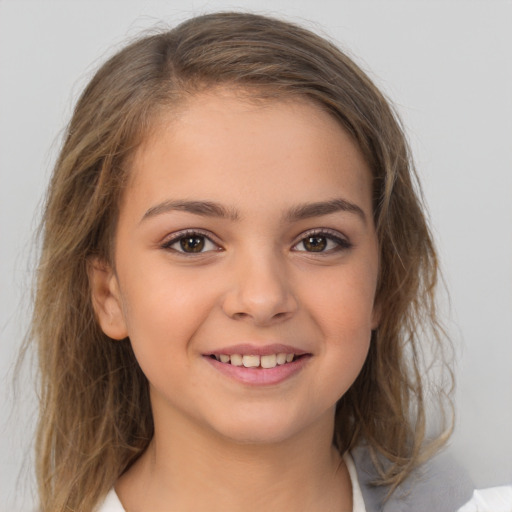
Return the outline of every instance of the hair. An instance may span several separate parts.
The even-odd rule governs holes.
[[[408,145],[399,121],[390,104],[362,70],[332,43],[299,26],[257,14],[217,13],[193,18],[172,29],[140,38],[119,51],[98,70],[78,100],[48,189],[41,231],[42,242],[30,339],[36,343],[39,363],[40,411],[36,443],[36,467],[41,511],[92,510],[120,476],[146,450],[154,431],[147,381],[134,356],[129,340],[113,341],[102,332],[94,315],[87,266],[93,257],[111,263],[120,198],[126,182],[130,157],[149,133],[160,111],[172,111],[201,91],[217,86],[233,87],[255,98],[306,98],[335,117],[360,148],[373,174],[373,211],[380,249],[380,266],[376,297],[381,313],[381,324],[373,334],[368,356],[359,377],[337,404],[333,442],[341,452],[365,442],[381,474],[377,484],[396,486],[446,439],[449,430],[427,443],[426,424],[426,388],[422,367],[424,347],[442,347],[445,337],[437,317],[434,298],[438,271],[437,259]]]

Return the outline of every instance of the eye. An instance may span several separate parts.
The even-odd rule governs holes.
[[[189,231],[190,232],[179,233],[174,236],[163,244],[161,248],[172,250],[179,253],[192,254],[196,254],[220,250],[219,246],[212,241],[208,236],[199,232]]]
[[[341,251],[349,248],[353,245],[349,241],[337,234],[332,233],[329,231],[318,231],[305,234],[298,243],[293,246],[293,250],[301,252],[318,253],[329,253]]]

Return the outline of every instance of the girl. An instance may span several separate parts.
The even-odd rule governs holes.
[[[450,427],[433,440],[426,437],[426,400],[422,348],[441,354],[443,336],[433,307],[438,266],[404,135],[388,102],[359,68],[332,44],[297,26],[252,14],[225,13],[196,17],[170,31],[140,39],[119,52],[98,71],[79,99],[50,185],[43,223],[43,242],[32,331],[38,346],[41,375],[41,409],[37,442],[37,471],[41,511],[289,511],[456,510],[471,497],[471,485],[447,464],[425,463],[446,440]]]

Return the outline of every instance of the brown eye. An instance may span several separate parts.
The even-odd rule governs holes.
[[[162,248],[168,250],[185,255],[189,255],[200,254],[220,250],[220,247],[207,236],[199,232],[189,231],[191,232],[178,233],[170,240],[162,244]]]
[[[302,241],[304,247],[306,251],[311,252],[320,252],[324,251],[327,246],[327,241],[326,237],[322,236],[309,236]]]
[[[352,246],[351,242],[342,235],[339,235],[335,232],[320,230],[307,233],[306,232],[299,242],[294,245],[292,249],[299,252],[330,254],[338,253],[350,249]]]
[[[183,252],[192,253],[196,253],[200,252],[204,249],[205,245],[205,237],[195,235],[197,236],[189,236],[181,238],[179,242],[181,248]]]

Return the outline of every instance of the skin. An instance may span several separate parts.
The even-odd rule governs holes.
[[[156,434],[147,451],[120,479],[115,489],[127,511],[163,511],[352,510],[351,483],[344,463],[332,445],[335,404],[355,380],[366,358],[372,329],[378,325],[378,308],[374,304],[378,270],[378,245],[372,217],[371,174],[357,146],[336,121],[313,104],[301,99],[253,101],[226,88],[193,97],[177,117],[163,114],[148,140],[138,149],[131,164],[131,176],[123,197],[115,241],[115,269],[97,261],[91,273],[93,301],[103,331],[115,340],[129,337],[138,361],[149,380]],[[309,353],[301,369],[278,384],[253,386],[224,375],[205,356],[238,342],[261,346],[281,342]],[[289,218],[298,205],[330,201],[341,198],[357,208],[300,218]],[[161,205],[183,200],[218,203],[230,214],[227,218],[167,208]],[[185,229],[198,230],[205,250],[192,254],[183,253],[178,237]],[[310,235],[326,247],[315,253],[303,242]]]

